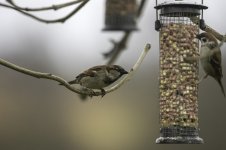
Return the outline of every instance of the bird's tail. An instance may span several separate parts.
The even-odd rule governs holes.
[[[79,98],[84,101],[87,100],[88,96],[87,95],[79,94]]]
[[[221,79],[217,80],[221,88],[221,90],[225,98],[225,92],[224,87],[221,81]]]
[[[77,80],[73,80],[71,81],[67,82],[70,84],[77,84]]]

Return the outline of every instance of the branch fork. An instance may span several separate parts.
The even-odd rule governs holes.
[[[7,0],[5,1],[9,4],[8,5],[0,2],[0,6],[11,9],[23,14],[24,15],[34,19],[40,22],[47,23],[64,23],[66,21],[78,12],[89,0],[76,0],[69,2],[61,4],[54,5],[45,7],[35,8],[22,7],[18,5],[13,1],[15,0]],[[61,18],[50,20],[44,19],[36,16],[28,12],[46,11],[50,10],[54,10],[56,11],[60,9],[68,7],[73,5],[78,4],[79,2],[80,4],[69,13],[65,16]]]
[[[59,83],[63,86],[67,88],[69,90],[78,94],[91,96],[100,96],[103,94],[102,91],[85,90],[81,88],[77,88],[71,85],[64,79],[58,76],[54,75],[50,73],[44,73],[31,70],[16,65],[12,63],[0,58],[0,64],[6,67],[14,70],[21,73],[34,77],[40,79],[46,79],[53,80]],[[113,86],[108,88],[105,90],[106,94],[114,91],[120,87],[127,81],[128,81],[139,67],[150,49],[151,49],[151,45],[150,44],[146,44],[146,45],[140,56],[135,64],[131,69],[129,73],[130,74],[125,75],[117,84]]]

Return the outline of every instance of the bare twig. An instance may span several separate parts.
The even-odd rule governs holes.
[[[113,43],[113,48],[112,50],[108,52],[103,54],[105,57],[106,58],[110,58],[107,64],[113,64],[114,62],[120,54],[122,51],[122,50],[126,49],[128,40],[129,40],[131,33],[131,31],[126,31],[128,32],[125,32],[123,37],[122,38],[119,42],[117,42],[113,40],[110,41]]]
[[[139,18],[143,12],[143,9],[146,3],[146,0],[142,0],[140,3],[137,13],[137,17]]]
[[[44,19],[38,17],[34,15],[27,12],[19,7],[15,5],[7,5],[3,3],[0,3],[0,6],[7,8],[12,9],[21,13],[38,21],[46,23],[64,23],[66,21],[78,12],[89,0],[83,0],[83,2],[68,14],[64,17],[57,19],[52,20]],[[62,6],[65,4],[61,4],[61,6],[59,5],[52,6],[52,9],[59,9],[67,6]],[[64,5],[71,6],[68,3]],[[45,9],[48,8],[47,6]],[[57,6],[59,7],[54,7]],[[41,8],[37,8],[39,9]],[[42,10],[38,10],[40,11]]]
[[[4,60],[0,58],[0,64],[6,67],[14,70],[27,75],[41,79],[47,79],[56,81],[60,83],[68,89],[76,93],[84,95],[94,96],[98,96],[102,95],[102,93],[101,91],[97,91],[93,92],[92,90],[85,90],[78,89],[68,83],[67,81],[60,77],[52,74],[50,73],[45,73],[34,71],[21,67],[9,62]],[[129,74],[124,77],[119,83],[112,87],[106,90],[106,93],[109,93],[114,91],[124,84],[128,79],[130,79],[133,74],[138,68],[141,64],[148,51],[150,50],[151,46],[150,44],[147,44],[144,49],[136,63],[130,71]]]
[[[114,86],[113,86],[105,91],[108,93],[111,92],[119,88],[120,87],[126,82],[131,79],[132,76],[137,70],[141,64],[146,55],[151,48],[151,45],[150,44],[146,44],[146,45],[140,56],[135,64],[131,69],[129,73],[130,74],[128,74]]]
[[[113,44],[113,48],[110,51],[103,54],[105,58],[110,58],[108,62],[106,63],[109,64],[113,64],[120,55],[122,51],[126,49],[128,41],[132,33],[132,31],[125,31],[125,32],[123,36],[120,41],[116,42],[116,41],[111,40]],[[137,13],[137,18],[138,20],[143,12],[143,9],[146,3],[146,0],[142,0],[140,3]]]
[[[69,84],[68,85],[67,81],[60,77],[53,75],[50,73],[45,73],[34,71],[21,67],[9,62],[4,60],[0,58],[0,64],[4,66],[14,70],[25,74],[31,76],[41,79],[41,78],[45,79],[54,80],[62,84],[67,88],[72,91],[76,93],[83,94],[91,94],[89,93],[85,93],[75,88]]]
[[[75,4],[83,2],[85,0],[77,0],[69,2],[63,4],[59,4],[45,7],[35,8],[22,7],[17,5],[13,0],[6,0],[8,3],[17,8],[21,10],[28,11],[40,11],[53,10],[57,10],[61,9],[65,7],[71,6]]]

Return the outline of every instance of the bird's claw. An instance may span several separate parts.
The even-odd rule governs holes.
[[[103,89],[101,89],[101,95],[102,97],[106,95],[106,91]]]
[[[84,87],[82,87],[82,91],[86,92],[87,93],[83,95],[86,95],[92,98],[93,96],[97,96],[97,93],[96,95],[95,91],[92,90],[92,89]]]
[[[191,63],[197,62],[200,58],[199,57],[199,56],[195,56],[197,57],[186,57],[184,58],[184,62],[192,64]]]
[[[205,79],[208,77],[208,74],[205,74],[205,75],[201,77],[202,78],[198,81],[198,85],[199,84]]]
[[[89,88],[90,92],[89,96],[92,98],[92,96],[96,96],[96,94],[91,88],[90,90]]]

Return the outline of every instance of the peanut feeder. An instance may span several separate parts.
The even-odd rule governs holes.
[[[188,3],[183,1],[176,0],[174,1],[158,5],[156,0],[156,9],[157,17],[155,29],[160,32],[159,44],[160,42],[160,64],[159,87],[160,91],[159,95],[160,101],[160,138],[156,139],[156,143],[187,143],[196,144],[203,143],[203,140],[199,137],[198,132],[198,80],[199,82],[198,73],[199,68],[198,63],[191,64],[184,62],[184,58],[198,55],[199,51],[199,45],[198,41],[195,37],[199,32],[199,24],[195,24],[189,19],[192,17],[200,17],[203,9],[207,9],[207,7],[201,4],[194,3]]]
[[[105,28],[102,30],[107,31],[130,31],[137,30],[136,24],[137,14],[138,5],[136,0],[106,0],[105,20]]]

